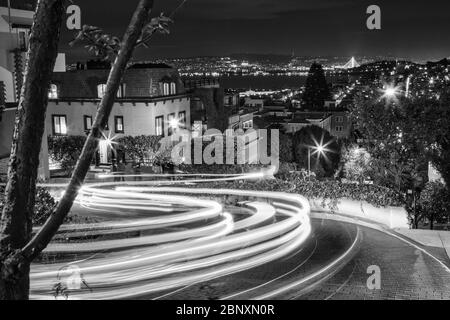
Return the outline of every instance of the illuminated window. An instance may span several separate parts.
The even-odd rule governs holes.
[[[123,116],[115,116],[114,120],[115,122],[115,132],[118,133],[124,133],[124,123]]]
[[[167,116],[168,128],[168,134],[169,136],[172,135],[175,130],[178,126],[178,121],[175,116],[175,113],[172,113]]]
[[[56,84],[51,84],[50,87],[48,94],[48,98],[51,99],[58,99],[58,88]]]
[[[52,115],[52,119],[53,133],[55,135],[67,135],[67,125],[66,116],[64,115]]]
[[[171,84],[170,82],[170,93],[171,95],[175,95],[177,92],[176,87],[176,83],[172,82]]]
[[[251,120],[247,121],[246,120],[243,124],[243,128],[245,129],[248,129],[253,127],[253,121]]]
[[[87,131],[91,130],[92,126],[92,116],[89,116],[85,115],[84,118],[84,130]]]
[[[342,132],[343,130],[343,126],[336,126],[335,131],[338,132]]]
[[[163,95],[170,95],[169,87],[169,83],[164,83],[163,86]]]
[[[160,116],[155,118],[155,134],[158,136],[164,136],[164,117],[162,116]]]
[[[336,122],[341,123],[345,120],[344,119],[343,116],[337,116],[336,118]]]
[[[117,98],[124,98],[125,96],[125,91],[126,85],[127,84],[123,83],[121,84],[120,84],[117,94]]]
[[[99,99],[103,98],[104,94],[105,96],[106,88],[106,84],[100,84],[98,85],[97,86],[97,94]]]

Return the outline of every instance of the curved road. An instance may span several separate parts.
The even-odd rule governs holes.
[[[203,182],[264,178],[264,173],[241,176],[191,175],[156,181],[149,175],[145,181],[111,182],[91,184],[83,188],[74,209],[78,214],[95,215],[106,220],[95,224],[63,226],[56,239],[47,249],[41,260],[32,266],[31,281],[31,298],[38,299],[68,298],[73,299],[342,299],[450,299],[450,270],[441,262],[447,259],[438,252],[432,253],[396,235],[350,223],[309,217],[309,202],[300,196],[273,192],[192,188]],[[379,266],[382,288],[370,290],[367,285],[369,266]],[[219,204],[224,197],[229,197],[226,206]]]

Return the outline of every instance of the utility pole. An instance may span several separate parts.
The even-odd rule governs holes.
[[[310,164],[311,160],[310,162],[311,156],[311,149],[312,148],[308,147],[308,178],[310,181],[311,169],[311,162]]]

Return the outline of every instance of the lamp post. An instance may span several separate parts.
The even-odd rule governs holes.
[[[308,178],[310,179],[311,172],[310,163],[311,151],[311,147],[308,147]]]

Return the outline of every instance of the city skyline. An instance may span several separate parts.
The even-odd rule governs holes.
[[[171,0],[163,2],[155,2],[154,16],[164,11],[167,16],[177,8],[170,35],[156,35],[153,39],[150,49],[139,49],[136,53],[136,59],[168,58],[202,56],[223,56],[238,53],[278,54],[304,56],[388,56],[401,57],[420,62],[431,60],[438,60],[450,56],[449,36],[444,30],[450,30],[450,22],[446,15],[450,6],[448,2],[443,0],[423,1],[412,3],[403,0],[393,1],[380,0],[376,3],[381,9],[381,30],[367,30],[366,21],[369,16],[366,11],[371,2],[364,0],[351,0],[336,2],[322,0],[313,2],[284,0],[274,5],[265,0],[255,0],[240,2],[225,0],[206,1],[202,0],[187,0],[180,8],[181,0]],[[132,1],[111,7],[110,2],[102,0],[91,3],[85,0],[77,0],[73,3],[79,5],[82,11],[82,24],[95,25],[114,35],[121,35],[127,25],[126,16],[133,11],[136,1]],[[72,47],[68,45],[75,33],[64,28],[60,45],[63,52],[70,52],[69,61],[84,60],[89,58],[83,47]]]

